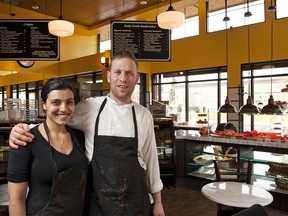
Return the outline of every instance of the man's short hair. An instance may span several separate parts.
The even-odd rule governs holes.
[[[138,62],[133,52],[130,51],[126,49],[121,51],[120,51],[114,54],[111,62],[113,62],[115,59],[128,58],[134,61],[136,65],[138,71]]]

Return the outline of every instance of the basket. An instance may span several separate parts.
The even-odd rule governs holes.
[[[288,190],[288,179],[279,178],[275,178],[275,182],[277,186],[278,187],[285,190]]]
[[[270,171],[273,172],[279,172],[284,174],[285,172],[287,175],[288,171],[288,164],[283,164],[268,162],[270,163],[268,163],[270,167]]]

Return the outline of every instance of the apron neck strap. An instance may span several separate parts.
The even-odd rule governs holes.
[[[98,115],[96,119],[95,128],[95,136],[97,132],[98,135],[98,128],[100,117],[101,112],[102,112],[107,101],[107,97],[106,97],[100,107]],[[133,104],[132,109],[133,120],[134,126],[135,138],[139,139],[138,138],[138,132],[137,125],[136,114],[135,109]]]
[[[138,130],[137,125],[136,114],[135,109],[133,104],[132,109],[133,118],[134,128],[135,134],[135,138],[138,139]]]

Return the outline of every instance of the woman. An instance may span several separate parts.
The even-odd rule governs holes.
[[[71,119],[75,109],[74,96],[74,92],[70,84],[60,79],[50,79],[42,88],[41,96],[43,108],[46,112],[46,121],[30,130],[35,137],[31,143],[26,147],[22,147],[18,150],[9,149],[8,176],[9,210],[10,216],[35,215],[83,215],[85,190],[86,185],[88,161],[84,152],[84,137],[83,133],[77,130],[69,128],[67,124]]]

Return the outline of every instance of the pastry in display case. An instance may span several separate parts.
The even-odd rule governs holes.
[[[208,115],[207,113],[198,113],[197,116],[198,119],[196,121],[197,124],[208,124],[208,119],[207,121]]]

